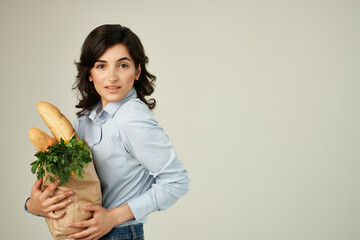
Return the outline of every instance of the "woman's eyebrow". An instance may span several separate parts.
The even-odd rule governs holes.
[[[118,62],[121,61],[126,60],[131,61],[128,57],[125,57],[121,58],[117,60]]]
[[[131,61],[128,57],[125,57],[118,59],[117,62],[125,60]],[[106,63],[107,61],[99,59],[100,60],[95,61],[97,62],[101,62]]]

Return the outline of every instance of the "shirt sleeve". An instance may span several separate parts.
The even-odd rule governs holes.
[[[136,219],[140,219],[152,212],[164,210],[171,206],[189,190],[189,180],[187,172],[184,168],[175,151],[168,136],[164,132],[152,115],[148,107],[144,104],[135,102],[127,112],[123,114],[118,124],[119,131],[123,139],[124,146],[149,172],[154,177],[154,182],[149,190],[143,194],[129,200],[128,203]]]

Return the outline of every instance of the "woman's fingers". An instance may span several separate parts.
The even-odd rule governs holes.
[[[43,180],[43,178],[37,179],[36,177],[36,181],[34,185],[32,186],[36,189],[40,189],[39,190],[41,189],[41,185]]]
[[[49,203],[51,204],[55,204],[72,195],[73,195],[73,192],[71,191],[67,191],[62,193],[61,193],[50,198],[50,199]]]
[[[53,211],[54,212],[50,212],[48,215],[48,217],[55,219],[59,219],[63,217],[66,212],[64,211],[63,211],[56,213]]]
[[[73,228],[82,228],[89,227],[95,224],[93,224],[93,219],[89,219],[91,220],[76,222],[68,223],[68,227]]]
[[[36,179],[36,181],[32,187],[32,193],[42,193],[41,191],[42,177],[40,180]]]
[[[71,238],[78,239],[82,239],[87,237],[92,234],[93,230],[92,232],[91,228],[87,228],[87,229],[80,232],[69,235],[68,238],[73,239]]]
[[[82,207],[84,211],[96,211],[101,209],[102,207],[100,205],[94,204],[90,204],[92,205],[86,205]]]
[[[91,219],[90,220],[78,222],[73,222],[68,224],[68,227],[75,228],[88,228],[84,230],[83,231],[72,234],[68,236],[68,238],[73,239],[83,239],[87,237],[89,237],[90,234],[92,234],[93,230],[89,227],[93,225]]]
[[[69,191],[63,192],[54,196],[53,196],[55,191],[59,184],[58,180],[46,187],[44,191],[41,190],[41,186],[44,179],[39,179],[41,180],[36,180],[35,184],[33,185],[32,192],[31,196],[28,202],[27,206],[31,213],[38,215],[41,215],[49,217],[53,219],[59,219],[63,217],[66,212],[63,209],[67,207],[72,201],[69,196],[73,195],[73,191]],[[31,200],[31,205],[30,203]]]
[[[52,183],[42,192],[41,187],[43,180],[44,179],[40,179],[35,181],[37,182],[33,185],[31,195],[29,199],[26,203],[26,205],[29,211],[30,212],[36,215],[40,215],[49,217],[55,219],[59,219],[63,217],[66,211],[61,211],[71,203],[71,199],[66,199],[70,196],[73,195],[73,191],[69,191],[63,192],[54,196],[53,196],[55,191],[59,184],[59,181]]]
[[[71,199],[66,199],[68,200],[65,200],[59,203],[55,204],[50,207],[50,211],[54,211],[63,209],[64,208],[69,205],[72,201]]]
[[[42,199],[46,199],[50,197],[50,196],[58,186],[59,184],[59,180],[56,180],[55,183],[51,183],[45,190],[42,195]]]

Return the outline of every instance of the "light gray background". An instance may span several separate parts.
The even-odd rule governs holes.
[[[73,62],[78,59],[82,42],[92,29],[105,23],[119,23],[129,27],[141,38],[150,59],[149,70],[158,77],[155,97],[159,103],[154,115],[170,137],[191,178],[191,191],[168,211],[151,214],[145,228],[147,240],[184,239],[218,239],[277,240],[360,239],[360,195],[359,191],[360,143],[360,2],[355,0],[231,1],[103,1],[78,0],[24,1],[0,1],[0,19],[1,33],[0,46],[1,112],[1,205],[0,239],[51,239],[44,219],[26,215],[22,206],[36,178],[30,172],[30,164],[34,159],[34,149],[27,137],[28,128],[35,127],[47,130],[36,111],[35,104],[43,99],[57,105],[69,119],[74,120],[76,97],[71,88],[76,72]]]

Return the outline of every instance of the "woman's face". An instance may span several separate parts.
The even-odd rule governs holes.
[[[105,51],[95,63],[93,67],[90,72],[89,81],[92,81],[97,92],[101,97],[102,105],[103,109],[109,102],[116,102],[121,100],[129,93],[133,86],[135,80],[138,80],[141,71],[140,64],[137,70],[135,64],[128,51],[126,46],[122,44],[116,44]]]

